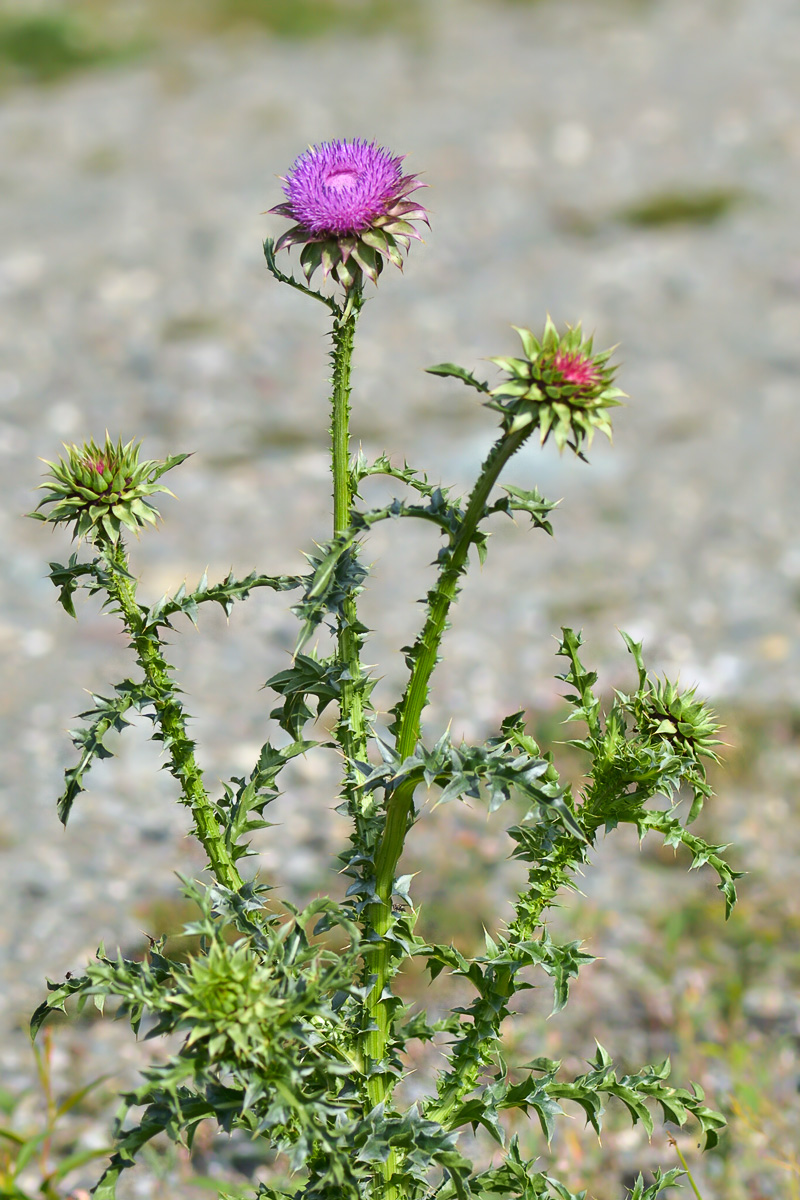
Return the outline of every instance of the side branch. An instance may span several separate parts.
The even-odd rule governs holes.
[[[169,757],[171,773],[180,785],[183,801],[192,811],[196,833],[207,855],[211,869],[217,881],[229,889],[237,891],[242,887],[243,881],[232,859],[202,780],[202,773],[196,760],[194,743],[187,735],[185,713],[179,701],[156,631],[148,625],[149,611],[138,604],[135,594],[135,583],[128,572],[126,557],[122,544],[118,542],[107,550],[105,556],[108,572],[104,582],[119,611],[144,674],[162,740]]]
[[[439,649],[451,606],[457,595],[459,579],[466,568],[469,549],[475,538],[479,522],[484,515],[488,498],[503,468],[533,430],[533,423],[513,433],[504,433],[493,446],[472,492],[463,518],[453,539],[441,575],[430,595],[430,605],[426,622],[409,655],[411,671],[407,687],[398,707],[397,753],[401,761],[412,754],[419,739],[421,714],[427,700],[430,679],[437,662]],[[386,831],[377,855],[378,892],[388,900],[391,893],[392,877],[405,835],[413,788],[399,787],[389,802]]]
[[[479,523],[485,514],[488,498],[504,466],[532,432],[534,425],[532,421],[515,432],[503,433],[491,450],[471,494],[463,519],[453,540],[439,579],[432,592],[427,620],[410,653],[411,673],[407,687],[398,709],[398,728],[397,749],[401,759],[412,753],[420,736],[420,717],[427,700],[429,682],[438,658],[438,652],[451,606],[457,595],[459,578],[466,568],[469,549],[475,538]]]
[[[171,627],[170,618],[177,614],[185,614],[195,625],[198,606],[202,603],[213,602],[219,604],[225,612],[226,616],[230,616],[235,600],[246,600],[252,590],[265,587],[275,591],[289,591],[302,585],[302,579],[298,576],[269,576],[253,571],[242,579],[236,578],[231,571],[222,582],[209,585],[205,572],[195,588],[188,592],[183,584],[173,596],[166,594],[150,608],[147,620],[148,627],[153,628],[160,626]]]
[[[401,762],[412,754],[419,740],[421,714],[427,699],[430,678],[438,659],[438,653],[450,609],[458,591],[458,582],[466,567],[470,545],[475,541],[479,523],[485,515],[489,496],[503,468],[536,427],[532,420],[512,432],[504,432],[490,451],[470,497],[464,516],[453,538],[439,578],[430,594],[428,615],[424,626],[409,655],[411,673],[407,687],[398,707],[396,751]],[[375,931],[383,941],[374,956],[373,967],[376,978],[370,997],[371,1014],[375,1027],[369,1036],[368,1053],[372,1062],[380,1062],[385,1054],[391,1016],[382,998],[388,976],[390,955],[385,939],[392,922],[391,899],[395,872],[406,836],[416,782],[410,780],[397,786],[388,799],[385,829],[375,856]],[[389,1083],[384,1075],[372,1080],[373,1102],[379,1102],[387,1094]]]

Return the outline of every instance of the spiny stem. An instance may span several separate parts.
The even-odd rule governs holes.
[[[459,529],[451,545],[448,561],[433,592],[427,619],[412,652],[414,665],[400,706],[397,751],[401,762],[413,752],[419,739],[421,714],[427,699],[429,682],[437,661],[439,648],[451,606],[457,595],[459,579],[466,567],[469,549],[486,508],[488,498],[504,466],[534,429],[532,424],[512,433],[504,433],[490,451],[472,492]],[[389,799],[385,829],[375,857],[376,881],[376,902],[372,905],[374,929],[382,940],[391,926],[391,900],[395,871],[405,839],[416,783],[400,784]],[[390,951],[383,939],[374,957],[375,983],[368,999],[368,1008],[375,1027],[369,1035],[368,1054],[372,1062],[380,1062],[384,1056],[390,1031],[390,1017],[386,1004],[381,999],[388,980]],[[388,1076],[378,1075],[370,1080],[370,1095],[374,1103],[384,1100],[390,1091]]]
[[[400,707],[400,726],[397,748],[401,760],[413,753],[420,735],[420,718],[427,699],[429,681],[437,661],[439,646],[445,629],[450,608],[457,594],[459,578],[465,569],[469,548],[485,510],[488,498],[504,466],[532,432],[532,423],[513,433],[503,433],[487,456],[472,492],[458,532],[453,542],[449,558],[436,587],[427,620],[415,644],[415,660],[407,688]]]
[[[338,658],[346,669],[341,683],[340,712],[337,735],[345,757],[344,793],[358,833],[363,833],[361,798],[356,789],[353,765],[354,760],[365,761],[367,756],[367,737],[363,698],[363,676],[359,650],[360,638],[356,595],[350,594],[344,600],[338,628]],[[348,532],[353,498],[353,481],[349,466],[349,423],[351,383],[351,366],[355,329],[361,302],[360,293],[333,325],[333,376],[331,433],[334,512],[333,519],[333,537],[341,537]],[[385,1200],[395,1200],[390,1180],[397,1166],[396,1153],[392,1150],[374,1182],[376,1194],[382,1194]],[[376,1092],[377,1077],[371,1076],[366,1084],[370,1107],[377,1103]],[[368,1032],[365,1038],[366,1059],[370,1059],[373,1034]],[[366,909],[366,923],[375,929],[372,907]],[[368,1000],[365,1015],[367,1025],[374,1020]]]
[[[331,422],[333,493],[333,532],[335,538],[345,535],[349,528],[353,491],[349,465],[349,425],[351,382],[351,366],[355,329],[362,300],[358,294],[348,315],[335,319],[333,329],[333,387],[331,399],[332,413]],[[356,597],[351,594],[344,600],[337,633],[339,658],[346,668],[341,684],[340,711],[338,734],[346,760],[344,788],[350,810],[356,820],[359,814],[359,799],[354,790],[352,762],[356,759],[363,761],[367,753],[367,739],[363,700],[363,677],[359,651],[359,628]]]
[[[197,836],[206,852],[211,869],[217,881],[233,891],[241,889],[243,882],[227,846],[202,780],[202,773],[196,761],[193,741],[187,736],[184,710],[176,697],[169,666],[163,656],[157,635],[152,629],[146,630],[146,611],[136,601],[136,584],[129,574],[127,558],[122,542],[118,540],[113,546],[101,548],[109,570],[105,580],[110,595],[115,600],[145,676],[158,723],[170,761],[170,771],[180,784],[184,802],[191,809]]]

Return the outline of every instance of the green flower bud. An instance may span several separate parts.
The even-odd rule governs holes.
[[[579,456],[591,443],[597,429],[611,439],[610,409],[618,404],[625,393],[612,385],[616,368],[608,365],[613,349],[594,354],[592,338],[584,341],[580,324],[560,335],[548,316],[541,340],[537,339],[530,330],[514,327],[520,336],[525,358],[496,357],[489,359],[506,372],[508,377],[492,391],[488,406],[503,412],[507,429],[512,431],[534,421],[539,430],[542,444],[552,435],[560,451],[567,445]]]
[[[31,516],[47,523],[72,525],[75,539],[87,538],[96,543],[116,544],[124,527],[137,534],[142,527],[155,524],[160,514],[148,498],[157,491],[172,494],[166,486],[156,482],[164,473],[187,458],[186,454],[172,456],[164,460],[139,461],[140,441],[114,444],[107,433],[104,446],[100,447],[92,440],[81,445],[65,446],[66,455],[54,463],[44,460],[49,469],[48,478],[39,488],[46,493]],[[48,512],[39,511],[48,505],[52,506]]]
[[[716,762],[718,758],[714,748],[722,743],[716,736],[720,728],[714,712],[701,700],[696,698],[696,688],[681,691],[672,681],[655,679],[650,681],[650,690],[641,698],[638,718],[641,731],[652,739],[663,738],[669,742],[675,752],[698,761],[702,756]]]

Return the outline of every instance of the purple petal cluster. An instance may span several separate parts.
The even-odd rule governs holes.
[[[401,188],[402,174],[401,170],[402,156],[394,156],[384,148],[361,139],[350,141],[335,140],[312,147],[297,159],[287,175],[284,188],[292,218],[312,234],[357,234],[370,227],[375,219],[387,213]]]
[[[376,283],[386,261],[402,269],[402,252],[409,250],[411,239],[422,240],[412,221],[429,222],[425,208],[409,194],[424,186],[415,175],[402,174],[403,156],[396,156],[374,142],[358,139],[321,142],[298,157],[283,181],[286,200],[268,211],[295,222],[275,243],[275,251],[301,245],[300,264],[308,282],[319,267],[325,280],[332,275],[347,291],[360,287],[364,275]]]

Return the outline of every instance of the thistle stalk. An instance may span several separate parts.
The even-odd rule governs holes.
[[[362,301],[360,290],[343,314],[335,318],[332,333],[333,385],[331,399],[331,458],[333,482],[333,538],[346,534],[350,524],[350,511],[353,499],[353,486],[349,463],[349,427],[352,357],[356,324]],[[345,757],[344,793],[357,830],[361,828],[361,808],[352,765],[354,760],[365,761],[367,756],[367,735],[364,713],[356,596],[351,593],[344,600],[337,635],[339,661],[347,668],[341,684],[340,713],[337,735]],[[392,1150],[383,1166],[381,1184],[385,1200],[395,1200],[390,1180],[396,1166],[396,1153]],[[380,1076],[370,1076],[367,1083],[367,1095],[371,1108],[385,1098],[386,1093]],[[365,1014],[368,1027],[376,1021],[375,1013],[382,989],[373,988],[367,1001]],[[382,1058],[386,1037],[380,1042],[380,1053],[374,1057],[374,1031],[366,1033],[366,1056],[373,1064]],[[375,906],[368,906],[366,920],[379,932],[374,916]]]
[[[401,762],[413,753],[419,739],[421,714],[427,700],[430,679],[438,659],[438,653],[450,609],[458,591],[458,582],[466,567],[469,549],[486,508],[487,500],[505,465],[533,431],[533,422],[514,432],[504,432],[487,456],[472,492],[459,529],[452,543],[448,560],[433,593],[427,619],[412,652],[414,664],[399,710],[397,752]],[[403,848],[416,784],[412,782],[399,785],[389,798],[385,828],[375,858],[376,884],[373,925],[379,937],[384,940],[392,921],[391,900],[396,868]],[[387,984],[390,958],[388,947],[383,940],[374,957],[375,983],[368,1000],[369,1015],[374,1026],[368,1037],[367,1053],[373,1063],[383,1059],[391,1029],[391,1019],[385,1002],[381,999]],[[374,1104],[385,1101],[392,1089],[387,1075],[377,1075],[369,1080],[370,1096]]]
[[[400,708],[400,726],[397,747],[401,760],[412,753],[419,739],[421,714],[427,700],[429,681],[438,658],[438,652],[450,608],[458,592],[458,581],[466,566],[468,551],[484,513],[489,496],[505,465],[533,431],[533,422],[514,432],[503,434],[493,446],[483,465],[478,479],[472,491],[462,523],[452,545],[451,553],[436,589],[427,620],[417,640],[415,649],[419,649]]]
[[[104,557],[109,569],[106,584],[109,594],[116,603],[145,677],[163,740],[169,756],[171,773],[179,782],[185,803],[191,810],[197,836],[206,852],[213,875],[220,884],[232,890],[242,889],[243,881],[227,846],[203,782],[201,770],[196,760],[193,741],[187,735],[185,714],[176,697],[169,666],[163,656],[156,633],[146,628],[145,613],[136,600],[136,585],[128,571],[128,561],[122,540],[103,548]]]
[[[360,290],[356,290],[347,313],[335,317],[332,334],[333,385],[331,399],[331,429],[333,492],[333,538],[346,534],[350,524],[350,513],[353,497],[353,488],[349,465],[349,426],[352,358],[355,330],[362,301]],[[345,599],[337,633],[339,660],[346,668],[341,687],[338,735],[346,760],[344,784],[346,799],[355,820],[358,816],[358,800],[355,794],[352,764],[354,759],[365,760],[367,753],[367,738],[363,702],[363,674],[360,660],[357,606],[356,597],[350,593]]]

